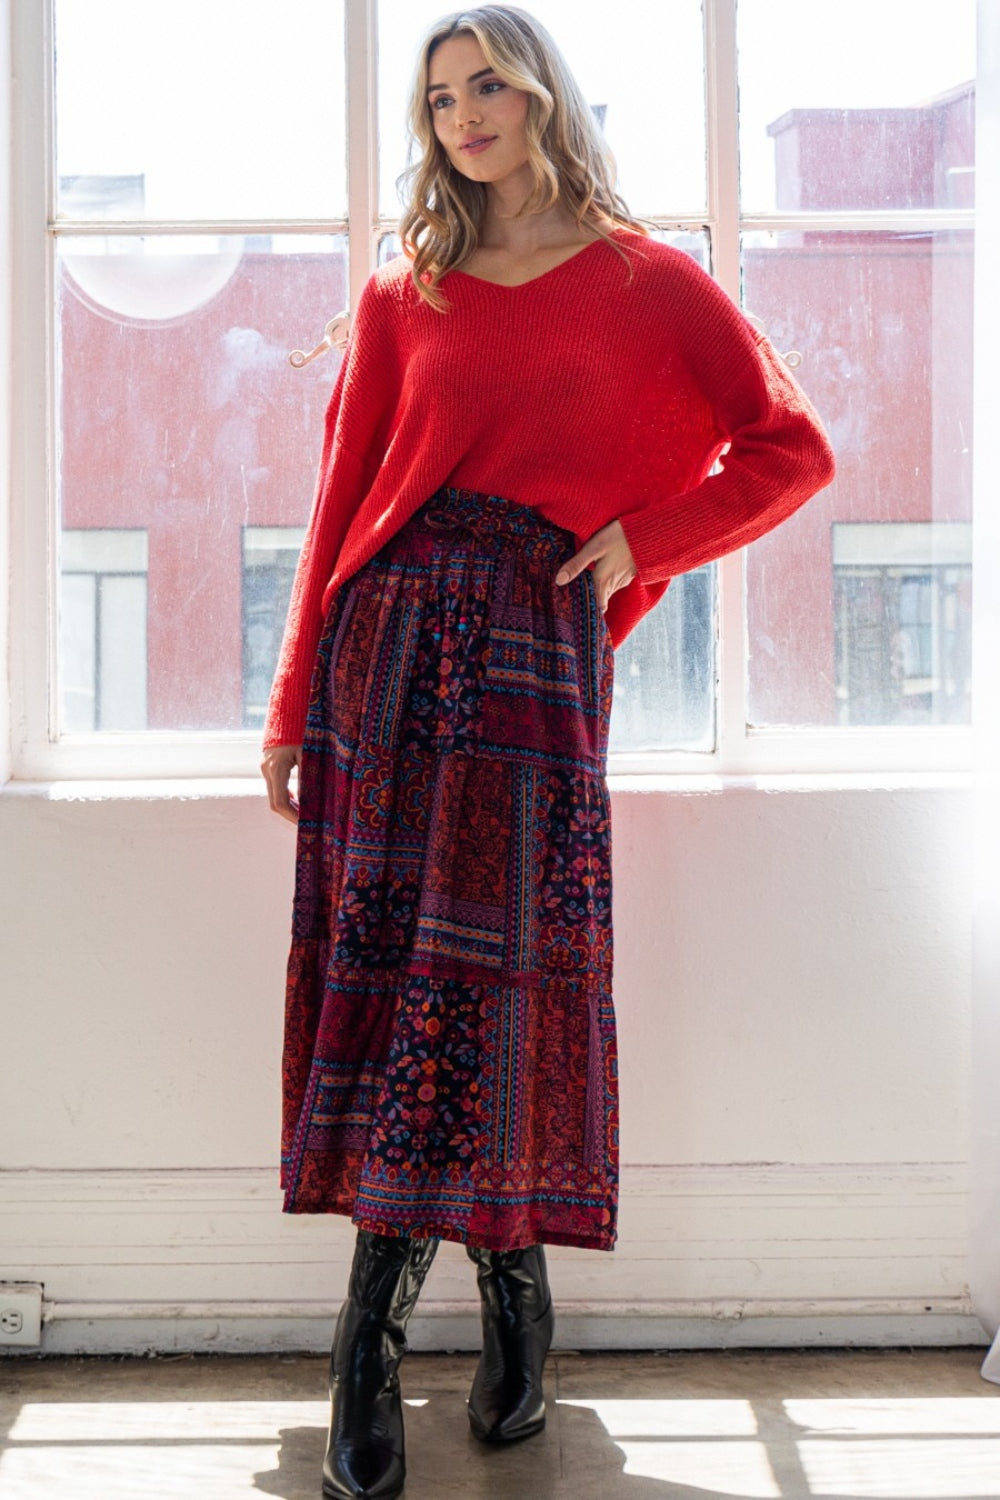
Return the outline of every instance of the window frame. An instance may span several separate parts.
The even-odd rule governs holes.
[[[11,356],[20,376],[11,390],[11,757],[14,776],[23,779],[222,777],[256,775],[260,736],[247,730],[50,736],[55,722],[58,560],[55,479],[58,467],[53,303],[55,244],[61,235],[109,232],[108,226],[53,219],[54,187],[53,0],[11,0],[13,77],[22,83],[12,94],[12,279]],[[745,554],[739,551],[717,562],[716,750],[614,752],[609,759],[609,777],[709,776],[966,770],[971,761],[972,731],[966,726],[875,728],[748,726]],[[708,235],[713,276],[739,302],[741,235],[746,232],[813,229],[890,230],[973,227],[972,210],[740,213],[736,0],[703,0],[706,80],[707,213],[653,220],[662,229],[702,231]],[[285,232],[347,235],[351,305],[376,264],[379,237],[396,226],[378,215],[377,0],[345,0],[348,220],[236,221],[215,220],[115,222],[115,235]]]

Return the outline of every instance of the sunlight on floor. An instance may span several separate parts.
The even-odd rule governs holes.
[[[625,1459],[624,1471],[626,1475],[653,1479],[703,1490],[709,1497],[748,1497],[752,1500],[779,1500],[782,1495],[763,1444],[742,1442],[722,1444],[710,1442],[680,1442],[670,1447],[626,1441],[618,1443]]]
[[[625,1457],[624,1473],[744,1500],[780,1500],[790,1492],[781,1488],[769,1458],[769,1447],[779,1447],[795,1458],[802,1477],[796,1494],[871,1500],[972,1500],[998,1500],[1000,1489],[1000,1403],[973,1398],[828,1398],[781,1401],[785,1424],[770,1416],[765,1426],[749,1400],[596,1400],[559,1403],[592,1411]],[[738,1440],[758,1434],[756,1442]]]
[[[982,1497],[993,1500],[1000,1494],[1000,1443],[986,1439],[943,1440],[936,1437],[916,1441],[912,1437],[878,1441],[802,1441],[797,1448],[808,1483],[808,1495],[885,1500],[945,1500],[949,1497]]]
[[[97,1443],[130,1441],[211,1443],[239,1439],[251,1442],[263,1439],[274,1439],[279,1429],[298,1425],[325,1426],[330,1408],[325,1402],[239,1401],[177,1401],[66,1403],[25,1403],[11,1427],[8,1440],[12,1443]]]
[[[783,1405],[789,1420],[799,1426],[814,1431],[845,1433],[916,1433],[922,1435],[967,1433],[1000,1434],[1000,1402],[975,1398],[927,1398],[893,1397],[889,1398],[834,1398],[786,1400]]]
[[[253,1445],[201,1446],[186,1437],[165,1447],[154,1440],[139,1447],[120,1443],[102,1449],[82,1445],[61,1451],[52,1446],[8,1450],[0,1460],[0,1492],[5,1500],[49,1500],[56,1496],[72,1496],[74,1500],[162,1500],[186,1497],[203,1497],[212,1500],[254,1494],[253,1474],[277,1468],[279,1445],[275,1436]]]
[[[750,1400],[626,1400],[560,1401],[559,1405],[591,1410],[624,1455],[624,1474],[705,1489],[706,1494],[747,1497],[751,1500],[782,1500],[780,1491],[763,1443],[730,1440],[755,1435],[759,1426]],[[708,1441],[687,1441],[692,1438],[712,1439]]]
[[[323,1428],[330,1412],[326,1402],[236,1401],[178,1401],[26,1403],[21,1409],[9,1432],[10,1447],[0,1457],[0,1493],[4,1500],[37,1500],[55,1493],[71,1473],[74,1496],[106,1500],[135,1500],[139,1497],[236,1495],[252,1492],[253,1474],[277,1468],[282,1429],[302,1426]]]
[[[665,1362],[638,1355],[633,1366],[564,1356],[550,1374],[564,1395],[550,1402],[548,1428],[538,1444],[509,1453],[488,1452],[470,1440],[463,1414],[470,1361],[429,1358],[412,1366],[407,1401],[412,1500],[442,1500],[440,1455],[449,1453],[447,1500],[592,1500],[662,1493],[721,1500],[1000,1500],[1000,1398],[995,1393],[871,1396],[872,1380],[908,1378],[920,1365],[899,1359],[836,1364],[817,1355],[818,1376],[797,1375],[776,1359]],[[253,1365],[259,1385],[238,1384],[240,1366],[220,1361],[173,1369],[94,1367],[104,1385],[88,1382],[89,1401],[59,1399],[87,1378],[86,1368],[65,1367],[75,1386],[59,1386],[59,1368],[26,1370],[24,1385],[8,1402],[10,1424],[0,1462],[2,1500],[49,1500],[53,1494],[72,1493],[75,1500],[171,1500],[197,1495],[228,1500],[269,1494],[311,1498],[328,1417],[326,1400],[294,1399],[298,1391],[315,1392],[326,1377],[320,1364]],[[589,1398],[589,1391],[628,1390],[633,1379],[636,1397]],[[829,1391],[831,1379],[844,1395],[787,1396],[789,1390]],[[706,1395],[689,1394],[699,1370]],[[284,1388],[271,1383],[271,1370],[286,1372]],[[151,1399],[133,1399],[143,1381]],[[272,1388],[279,1399],[253,1399]]]
[[[614,1438],[694,1437],[705,1436],[719,1437],[752,1436],[759,1430],[751,1401],[728,1399],[708,1399],[704,1400],[622,1399],[623,1400],[560,1401],[558,1405],[593,1410],[607,1433]]]

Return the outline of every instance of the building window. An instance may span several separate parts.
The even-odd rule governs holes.
[[[304,527],[245,527],[243,535],[242,600],[243,684],[243,723],[247,728],[260,729],[264,724],[271,683],[277,662],[295,570],[304,535]]]
[[[836,689],[840,723],[855,725],[931,725],[969,723],[971,708],[971,526],[961,523],[888,523],[836,525],[833,538]]]
[[[147,726],[147,584],[148,554],[147,533],[142,530],[94,530],[64,530],[62,538],[60,611],[61,677],[61,724],[66,733],[142,730]]]

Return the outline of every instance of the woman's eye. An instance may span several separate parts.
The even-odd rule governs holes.
[[[491,94],[503,90],[506,86],[501,80],[489,80],[480,86],[480,93]],[[431,101],[431,110],[439,110],[454,103],[453,97],[443,94],[434,97]]]

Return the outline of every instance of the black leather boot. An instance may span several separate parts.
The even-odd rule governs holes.
[[[545,1405],[542,1384],[544,1362],[552,1339],[554,1319],[543,1247],[539,1245],[520,1250],[499,1252],[468,1246],[467,1253],[477,1266],[477,1276],[482,1302],[483,1349],[467,1407],[472,1431],[481,1441],[498,1443],[519,1440],[539,1432],[545,1425]]]
[[[405,1327],[439,1243],[436,1239],[393,1238],[359,1231],[354,1255],[347,1298],[338,1317],[330,1365],[331,1424],[323,1474],[322,1494],[335,1500],[386,1500],[399,1494],[405,1481],[404,1429],[398,1373],[399,1362],[406,1351]]]

